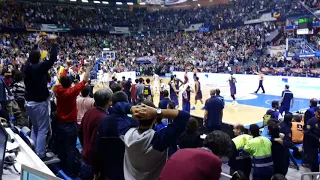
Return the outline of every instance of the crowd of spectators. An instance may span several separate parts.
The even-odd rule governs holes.
[[[263,12],[278,12],[283,16],[295,14],[300,14],[306,10],[296,1],[292,0],[269,1],[265,0],[261,1],[254,1],[247,0],[243,1],[230,1],[226,4],[219,5],[211,7],[199,7],[191,9],[179,10],[169,10],[148,12],[145,8],[135,8],[132,12],[124,8],[104,8],[94,7],[90,8],[79,6],[36,3],[9,1],[2,1],[0,8],[2,15],[0,19],[0,26],[15,27],[23,27],[27,26],[37,28],[41,24],[56,24],[61,27],[70,28],[92,29],[99,30],[110,30],[111,26],[123,25],[128,26],[137,31],[155,31],[160,29],[167,30],[182,30],[188,27],[193,23],[204,23],[205,27],[211,27],[223,24],[237,23],[256,18]],[[319,3],[314,0],[309,0],[304,3],[312,8],[319,7]]]

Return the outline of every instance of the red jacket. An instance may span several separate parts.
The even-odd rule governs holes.
[[[84,160],[87,164],[92,165],[94,152],[95,143],[100,123],[100,121],[103,117],[107,115],[106,112],[101,109],[97,108],[93,108],[91,109],[90,109],[85,113],[79,128],[78,135],[81,144],[83,148],[82,152],[81,153]]]
[[[55,93],[57,101],[57,113],[58,121],[69,122],[77,122],[77,111],[78,113],[76,101],[77,97],[85,86],[87,82],[86,81],[82,81],[73,87],[69,88],[64,88],[60,85],[56,86]]]

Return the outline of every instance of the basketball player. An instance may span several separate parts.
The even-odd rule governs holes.
[[[188,77],[187,72],[185,72],[184,79],[184,84],[187,84],[189,81]]]
[[[265,93],[265,90],[263,84],[264,74],[261,72],[263,71],[259,71],[259,73],[255,73],[259,75],[259,84],[258,89],[254,92],[257,93],[260,89],[261,88],[263,92],[261,93]]]
[[[236,83],[237,83],[236,79],[233,75],[233,73],[231,73],[230,76],[229,80],[228,80],[230,88],[230,93],[233,100],[233,104],[232,102],[233,105],[237,104],[235,96],[236,94]]]
[[[200,100],[200,101],[203,106],[202,96],[201,85],[199,81],[199,77],[196,77],[195,80],[195,106],[191,109],[193,110],[197,109],[194,107],[197,105],[197,101]]]
[[[153,73],[153,89],[156,94],[160,93],[159,92],[159,75],[158,75],[155,73]]]
[[[146,80],[146,85],[145,83],[143,93],[144,99],[151,101],[152,103],[153,101],[153,96],[151,90],[150,80],[148,77]]]
[[[194,92],[191,88],[189,84],[187,83],[186,83],[180,88],[182,88],[181,93],[182,91],[182,110],[187,112],[190,113],[190,98],[191,92]]]
[[[170,98],[174,103],[177,109],[178,105],[179,107],[178,94],[179,90],[176,88],[175,77],[174,75],[171,75],[171,79],[169,83],[170,89]]]
[[[160,79],[160,101],[159,102],[164,98],[163,93],[165,89],[165,85],[166,86],[163,81],[164,80]]]

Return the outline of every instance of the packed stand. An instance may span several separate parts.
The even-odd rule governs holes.
[[[0,26],[11,27],[24,27],[26,26],[37,29],[40,24],[57,24],[59,27],[81,29],[89,29],[110,31],[112,26],[123,25],[129,26],[135,31],[139,31],[176,30],[183,30],[194,23],[204,23],[205,27],[212,27],[224,24],[240,23],[252,19],[258,18],[261,12],[279,12],[283,16],[294,14],[298,14],[305,11],[296,1],[253,1],[248,0],[244,1],[230,1],[226,4],[219,5],[211,7],[201,7],[184,10],[173,10],[155,11],[149,12],[143,8],[137,8],[131,13],[129,9],[113,8],[87,8],[79,6],[67,5],[60,5],[37,3],[32,3],[9,1],[2,1],[0,8],[2,15],[0,22]],[[320,5],[315,1],[306,1],[306,5],[310,7],[316,7]]]

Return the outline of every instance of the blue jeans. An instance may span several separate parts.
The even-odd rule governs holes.
[[[58,120],[57,125],[57,136],[59,147],[58,156],[61,161],[61,168],[65,173],[66,175],[71,176],[73,175],[74,170],[73,168],[75,164],[76,149],[77,137],[77,123],[75,122],[63,122]]]
[[[44,158],[46,153],[46,142],[48,133],[50,128],[50,124],[48,104],[47,102],[35,102],[31,101],[26,103],[25,108],[27,113],[31,120],[32,126],[31,139],[34,141],[35,145],[35,151],[37,155],[41,158]]]
[[[190,113],[190,102],[182,102],[182,110],[187,112]]]

